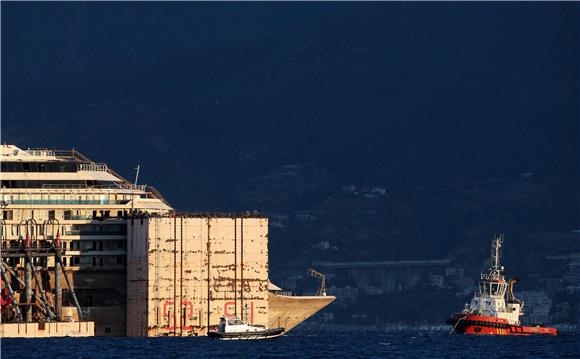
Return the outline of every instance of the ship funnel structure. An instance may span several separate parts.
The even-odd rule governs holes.
[[[515,284],[516,284],[520,281],[519,280],[518,278],[513,278],[509,280],[508,287],[508,303],[521,303],[521,301],[515,297],[515,294],[513,289]]]

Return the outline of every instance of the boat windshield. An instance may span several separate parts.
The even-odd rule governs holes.
[[[481,281],[479,284],[479,289],[480,295],[482,295],[503,296],[505,293],[507,285],[504,283],[491,282],[485,281]]]

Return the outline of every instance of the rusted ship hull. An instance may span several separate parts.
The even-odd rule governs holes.
[[[269,309],[268,316],[268,327],[281,327],[285,328],[285,332],[288,332],[301,323],[334,301],[337,298],[333,296],[288,296],[269,293],[268,302]]]
[[[10,145],[0,145],[3,189],[0,195],[2,206],[0,240],[2,308],[0,322],[0,334],[33,337],[72,335],[135,336],[204,336],[218,324],[220,316],[231,317],[236,316],[253,325],[267,326],[269,320],[287,323],[290,329],[328,304],[333,298],[305,298],[293,297],[285,301],[273,300],[274,313],[269,314],[268,218],[256,212],[230,213],[178,213],[154,187],[130,182],[102,163],[96,163],[75,150],[23,149]]]

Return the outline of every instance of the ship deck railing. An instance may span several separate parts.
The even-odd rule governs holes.
[[[238,212],[234,211],[230,212],[177,212],[174,211],[167,213],[143,214],[144,217],[157,218],[177,217],[184,218],[268,218],[268,213],[255,211],[250,211]]]
[[[79,163],[78,166],[78,171],[93,171],[108,172],[108,167],[106,164],[102,163]]]
[[[100,185],[74,184],[43,184],[41,189],[123,189],[144,191],[152,187],[145,185],[136,185],[128,183],[114,183],[116,184]]]
[[[152,186],[134,184],[113,170],[103,163],[96,163],[91,160],[80,152],[73,148],[72,150],[50,150],[43,148],[36,148],[34,149],[28,149],[28,151],[35,151],[39,153],[46,153],[50,152],[53,156],[64,160],[77,161],[79,162],[79,170],[92,171],[94,170],[107,172],[121,180],[123,184],[119,184],[120,188],[141,190],[146,192],[154,198],[157,198],[168,206],[171,207],[170,203]]]
[[[12,205],[114,205],[127,204],[130,200],[110,200],[106,199],[102,200],[82,200],[77,199],[71,200],[9,200],[5,200],[6,203]]]

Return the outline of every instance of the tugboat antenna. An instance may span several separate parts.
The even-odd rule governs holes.
[[[492,241],[491,254],[491,271],[500,274],[502,269],[500,264],[501,258],[501,248],[503,244],[504,236],[502,233],[494,235],[494,240]]]

